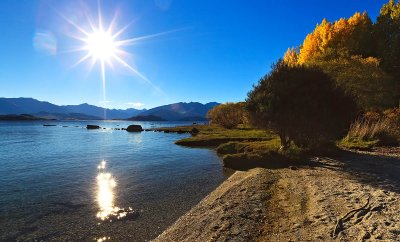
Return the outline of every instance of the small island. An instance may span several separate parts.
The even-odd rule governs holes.
[[[19,115],[15,114],[12,114],[8,115],[0,115],[0,120],[7,121],[26,121],[41,120],[45,120],[47,119],[38,117],[28,114],[21,114]]]

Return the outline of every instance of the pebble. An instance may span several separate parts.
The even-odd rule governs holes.
[[[215,225],[212,227],[213,230],[217,230],[221,227],[219,225]]]
[[[297,229],[301,227],[302,226],[298,223],[295,223],[292,228],[295,229]]]

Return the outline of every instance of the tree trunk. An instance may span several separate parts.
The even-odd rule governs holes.
[[[290,139],[286,134],[286,133],[282,131],[280,132],[279,133],[280,138],[281,142],[281,145],[280,150],[287,150],[288,147],[289,149],[290,143]]]

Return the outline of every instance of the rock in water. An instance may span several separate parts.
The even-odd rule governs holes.
[[[89,129],[100,129],[100,126],[96,125],[87,125],[86,128]]]
[[[131,132],[142,132],[143,130],[141,126],[142,125],[129,125],[126,130],[126,131]]]

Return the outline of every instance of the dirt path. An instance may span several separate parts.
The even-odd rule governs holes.
[[[340,157],[334,159],[326,158],[315,158],[316,167],[292,169],[269,170],[259,168],[244,172],[237,172],[187,214],[182,217],[171,227],[158,237],[155,241],[374,241],[378,240],[387,241],[400,241],[400,159],[395,156],[390,157],[377,154],[360,154],[347,152]]]
[[[368,183],[360,177],[356,177],[355,171],[343,172],[344,166],[340,161],[328,159],[319,160],[321,166],[309,169],[300,169],[296,171],[287,170],[281,172],[281,178],[277,181],[271,197],[267,204],[268,208],[267,218],[270,222],[263,225],[263,234],[259,237],[260,241],[359,241],[373,240],[400,241],[400,196],[398,191],[392,190],[373,182],[373,173],[370,178],[371,183]],[[385,181],[384,174],[381,174],[381,178]],[[364,162],[355,160],[352,162]]]

